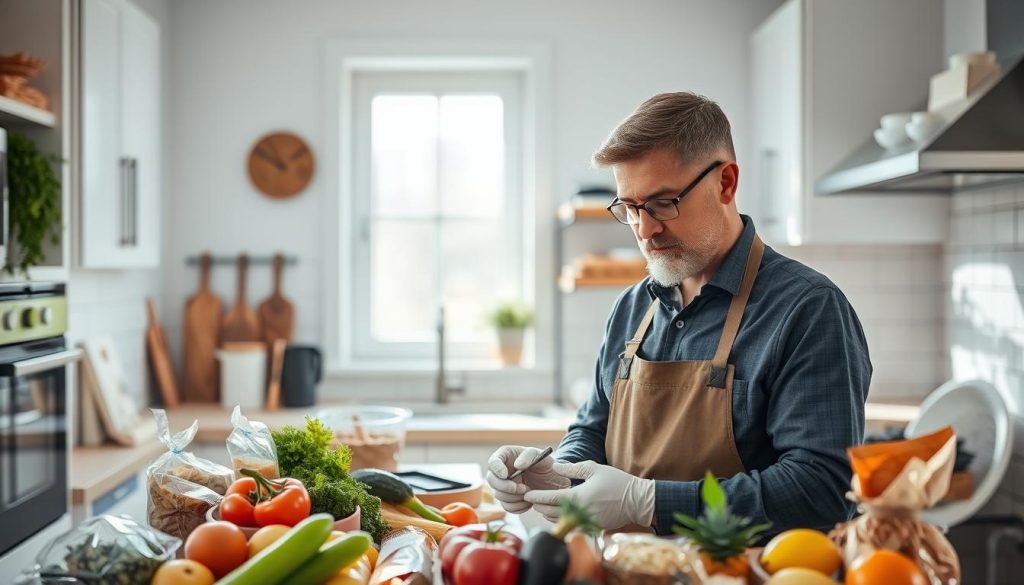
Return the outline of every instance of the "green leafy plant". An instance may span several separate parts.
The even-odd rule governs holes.
[[[9,274],[13,274],[16,268],[24,272],[30,267],[41,263],[45,258],[43,247],[46,240],[53,244],[58,244],[62,217],[61,204],[61,184],[53,167],[61,162],[55,157],[48,157],[42,154],[31,140],[20,133],[10,132],[8,136],[8,169],[10,198],[9,207],[12,239],[17,241],[17,257],[8,262],[5,269]]]
[[[326,512],[338,519],[353,514],[357,505],[361,508],[361,528],[372,535],[378,542],[389,529],[381,515],[379,498],[369,494],[363,485],[350,476],[351,452],[347,446],[342,444],[332,449],[333,432],[320,421],[312,417],[306,417],[306,426],[303,430],[290,425],[272,432],[277,452],[280,471],[283,477],[292,477],[301,481],[306,485],[312,504],[311,513]]]
[[[488,316],[488,320],[490,324],[499,329],[510,328],[525,328],[529,326],[533,323],[533,312],[528,308],[518,303],[510,302],[506,302],[498,305]]]
[[[678,512],[673,516],[679,524],[673,527],[673,531],[689,538],[697,544],[703,552],[716,562],[722,562],[742,554],[746,549],[757,541],[759,534],[770,527],[771,523],[752,525],[751,518],[736,516],[730,512],[724,492],[714,476],[708,470],[701,488],[701,494],[704,505],[703,513],[698,520]]]

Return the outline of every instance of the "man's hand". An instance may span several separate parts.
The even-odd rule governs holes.
[[[609,465],[601,465],[591,460],[578,463],[555,462],[552,466],[554,472],[566,478],[585,480],[571,489],[543,490],[529,490],[524,497],[525,502],[533,504],[535,509],[550,521],[555,522],[559,515],[559,506],[564,498],[573,498],[588,507],[604,529],[615,529],[631,524],[650,526],[653,519],[655,500],[655,480],[639,478]]]
[[[486,475],[486,481],[494,491],[495,498],[507,512],[521,513],[530,509],[532,504],[524,500],[524,494],[531,490],[554,490],[570,487],[570,481],[551,470],[554,462],[551,457],[547,457],[512,481],[507,479],[514,471],[527,467],[542,452],[536,448],[506,445],[496,450],[488,460],[488,471]]]

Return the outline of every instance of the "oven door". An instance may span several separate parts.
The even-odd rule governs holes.
[[[67,349],[63,337],[0,347],[0,527],[0,555],[57,520],[67,511],[67,460],[68,450],[66,404],[66,366],[79,358],[81,350]]]

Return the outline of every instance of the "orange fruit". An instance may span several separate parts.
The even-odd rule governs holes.
[[[834,575],[842,563],[840,552],[834,543],[824,534],[818,531],[809,529],[793,529],[781,533],[771,539],[761,554],[760,561],[763,568],[770,574],[774,574],[783,569],[800,567],[815,570],[827,576]]]
[[[914,562],[907,557],[897,552],[886,550],[878,550],[856,559],[846,571],[845,585],[929,585],[928,581]]]
[[[210,570],[203,565],[195,561],[184,559],[171,560],[160,566],[152,578],[151,585],[213,585],[215,579]]]
[[[232,523],[224,521],[214,521],[199,525],[188,537],[185,543],[185,557],[205,565],[218,579],[226,575],[246,561],[248,557],[247,541],[243,532],[239,527]]]

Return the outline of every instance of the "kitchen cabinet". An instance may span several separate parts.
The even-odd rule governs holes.
[[[161,92],[160,28],[158,23],[130,2],[122,0],[85,0],[82,5],[81,32],[81,70],[82,96],[81,129],[82,164],[81,203],[81,265],[85,268],[132,268],[157,266],[159,257],[159,217],[161,174]]]
[[[932,243],[946,240],[949,198],[939,195],[894,195],[884,194],[814,195],[812,183],[868,138],[885,113],[925,109],[930,76],[943,68],[942,0],[830,2],[788,0],[757,28],[750,38],[751,68],[751,146],[746,178],[741,177],[738,206],[753,216],[762,235],[771,243],[794,245],[813,243]]]

